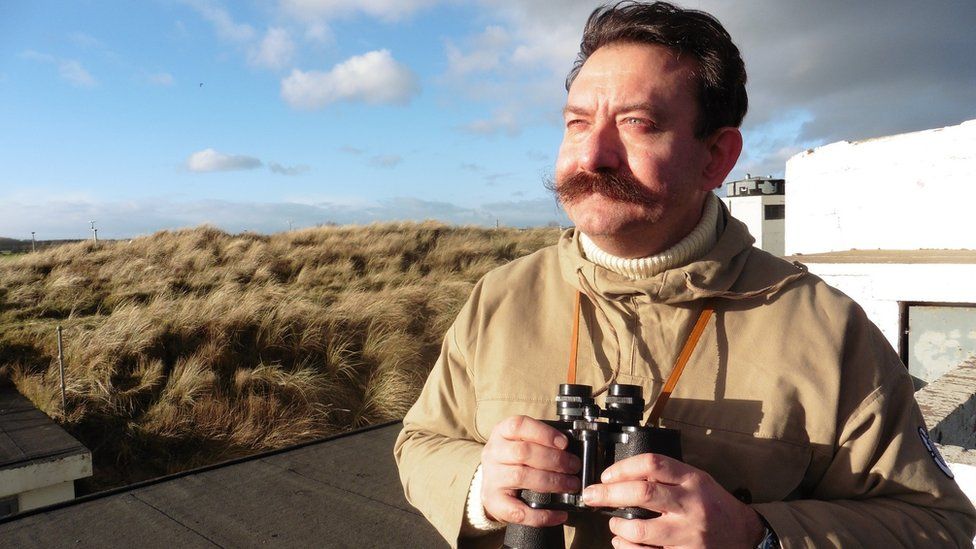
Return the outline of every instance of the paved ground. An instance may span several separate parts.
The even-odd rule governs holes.
[[[0,471],[24,467],[74,456],[85,455],[89,453],[83,445],[67,433],[45,414],[36,408],[27,398],[22,396],[12,387],[0,387]]]
[[[402,425],[394,423],[321,441],[282,452],[268,454],[102,495],[87,496],[73,503],[0,521],[0,546],[26,548],[77,547],[195,548],[230,547],[447,547],[421,515],[404,500],[392,455],[392,444]]]

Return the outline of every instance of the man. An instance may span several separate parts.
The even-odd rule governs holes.
[[[664,4],[624,4],[595,10],[586,25],[579,58],[567,81],[564,134],[553,187],[574,225],[555,245],[491,272],[481,280],[445,338],[442,353],[418,401],[406,416],[395,450],[407,497],[453,545],[499,546],[500,528],[511,522],[543,527],[565,523],[571,546],[658,547],[970,547],[976,525],[976,511],[927,449],[927,436],[907,372],[881,334],[853,302],[801,268],[755,249],[744,225],[730,217],[713,194],[735,164],[743,144],[738,128],[746,110],[745,71],[737,49],[722,26],[708,15]],[[642,385],[650,403],[658,396],[684,345],[693,349],[681,380],[663,412],[662,425],[681,430],[684,462],[649,453],[618,462],[582,494],[588,507],[642,507],[662,515],[646,520],[530,509],[516,497],[519,489],[547,492],[577,492],[579,459],[565,451],[567,438],[537,419],[554,417],[556,385],[566,380],[569,355],[578,356],[577,382],[600,387],[611,381]],[[705,327],[697,344],[689,335],[697,319]]]

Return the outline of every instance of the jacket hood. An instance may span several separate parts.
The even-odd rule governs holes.
[[[579,240],[579,231],[572,227],[563,232],[557,245],[560,268],[563,278],[574,287],[586,293],[593,292],[609,300],[620,300],[636,295],[645,295],[654,302],[673,304],[688,302],[707,298],[744,299],[762,296],[770,297],[792,282],[806,275],[806,269],[798,263],[792,264],[753,247],[755,241],[744,224],[733,217],[723,205],[719,215],[720,235],[714,247],[702,257],[686,265],[670,269],[645,279],[633,280],[592,263],[583,257]],[[762,269],[750,270],[761,274],[746,277],[741,276],[746,265],[750,261],[769,263]]]

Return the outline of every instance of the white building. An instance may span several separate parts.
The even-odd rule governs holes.
[[[973,206],[976,202],[976,119],[955,126],[853,142],[837,142],[795,155],[786,163],[786,178],[790,186],[789,204],[790,214],[786,222],[786,254],[804,254],[855,249],[862,250],[976,249],[976,231],[972,230]]]
[[[790,183],[789,214],[786,224],[786,253],[856,300],[899,352],[913,376],[928,383],[976,352],[976,232],[973,221],[976,201],[976,120],[950,127],[853,142],[838,142],[801,153],[787,161],[786,178]]]
[[[754,177],[748,174],[746,179],[726,183],[726,196],[722,200],[734,217],[745,223],[750,233],[756,240],[756,246],[777,256],[783,256],[785,251],[785,183],[783,179],[774,179],[770,177]]]

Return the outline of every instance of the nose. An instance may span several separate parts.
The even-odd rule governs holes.
[[[590,172],[615,171],[621,166],[624,153],[620,136],[614,123],[600,122],[595,122],[580,144],[578,169]]]

